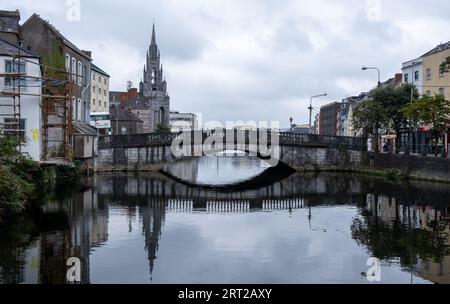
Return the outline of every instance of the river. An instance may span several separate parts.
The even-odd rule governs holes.
[[[98,175],[86,181],[82,190],[71,194],[63,193],[7,223],[0,223],[0,283],[67,283],[68,258],[74,257],[80,260],[81,283],[351,283],[361,284],[392,283],[411,284],[450,283],[450,219],[449,190],[447,185],[424,183],[400,184],[373,177],[338,174],[293,174],[262,188],[237,191],[223,191],[202,188],[205,184],[216,185],[236,184],[261,175],[267,168],[256,158],[232,156],[194,159],[175,165],[171,172],[190,185],[175,181],[160,173],[127,174],[123,173]]]

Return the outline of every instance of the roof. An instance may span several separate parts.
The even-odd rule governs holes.
[[[133,110],[149,110],[150,108],[150,100],[147,98],[140,96],[136,97],[138,98],[134,98],[127,102],[125,102],[121,104],[121,108],[125,108]]]
[[[428,52],[423,55],[423,57],[425,56],[429,56],[446,50],[450,49],[450,40],[449,42],[441,44],[440,44]]]
[[[90,56],[80,49],[74,44],[64,36],[61,34],[59,30],[55,27],[48,21],[41,18],[38,14],[34,13],[22,26],[23,28],[31,19],[35,18],[37,19],[49,28],[56,36],[62,40],[64,44],[72,49],[78,53],[82,56],[89,60],[92,60]]]
[[[126,109],[114,107],[110,108],[110,120],[113,121],[117,121],[115,120],[122,121],[130,121],[139,122],[143,123],[143,121],[137,117],[130,111],[127,109]]]
[[[35,58],[39,58],[39,56],[32,52],[21,47],[15,45],[11,43],[0,38],[0,55],[4,55],[13,56],[19,55],[19,54],[24,57]]]
[[[91,69],[107,77],[110,77],[110,75],[105,72],[96,65],[92,63],[91,64]]]
[[[73,126],[75,131],[75,135],[78,134],[93,136],[97,136],[97,130],[93,127],[87,124],[81,123],[73,123]]]

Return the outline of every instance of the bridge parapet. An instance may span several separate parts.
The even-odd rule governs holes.
[[[330,136],[307,134],[300,134],[284,132],[272,132],[265,130],[250,131],[234,130],[217,130],[215,131],[195,131],[179,133],[154,133],[144,134],[122,135],[100,137],[98,144],[99,150],[106,149],[152,147],[171,146],[175,139],[183,138],[185,146],[187,144],[195,145],[198,144],[203,144],[208,140],[223,141],[224,144],[233,141],[232,144],[258,144],[263,141],[269,145],[272,143],[272,136],[279,136],[279,145],[294,145],[336,149],[341,149],[361,151],[365,151],[367,146],[365,140],[359,137],[348,137]]]

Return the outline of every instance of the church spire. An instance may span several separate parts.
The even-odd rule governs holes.
[[[153,21],[152,35],[151,44],[152,45],[154,45],[152,46],[156,45],[156,40],[155,25]]]

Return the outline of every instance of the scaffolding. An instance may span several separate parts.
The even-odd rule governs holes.
[[[18,149],[22,153],[22,147],[26,144],[25,137],[26,131],[22,123],[22,97],[28,96],[35,97],[39,97],[41,117],[41,124],[42,128],[40,130],[42,149],[41,161],[49,163],[64,163],[71,162],[73,154],[73,126],[72,122],[73,112],[72,96],[74,96],[75,80],[80,76],[58,68],[49,66],[29,60],[26,56],[23,56],[19,50],[18,55],[12,55],[12,61],[11,72],[0,74],[0,78],[8,79],[12,83],[11,87],[0,91],[0,128],[1,133],[16,137],[20,143]],[[23,62],[40,66],[41,76],[31,76],[20,70]],[[34,94],[22,89],[31,87],[25,83],[29,80],[34,80],[40,83],[37,87],[41,88],[40,94]]]

